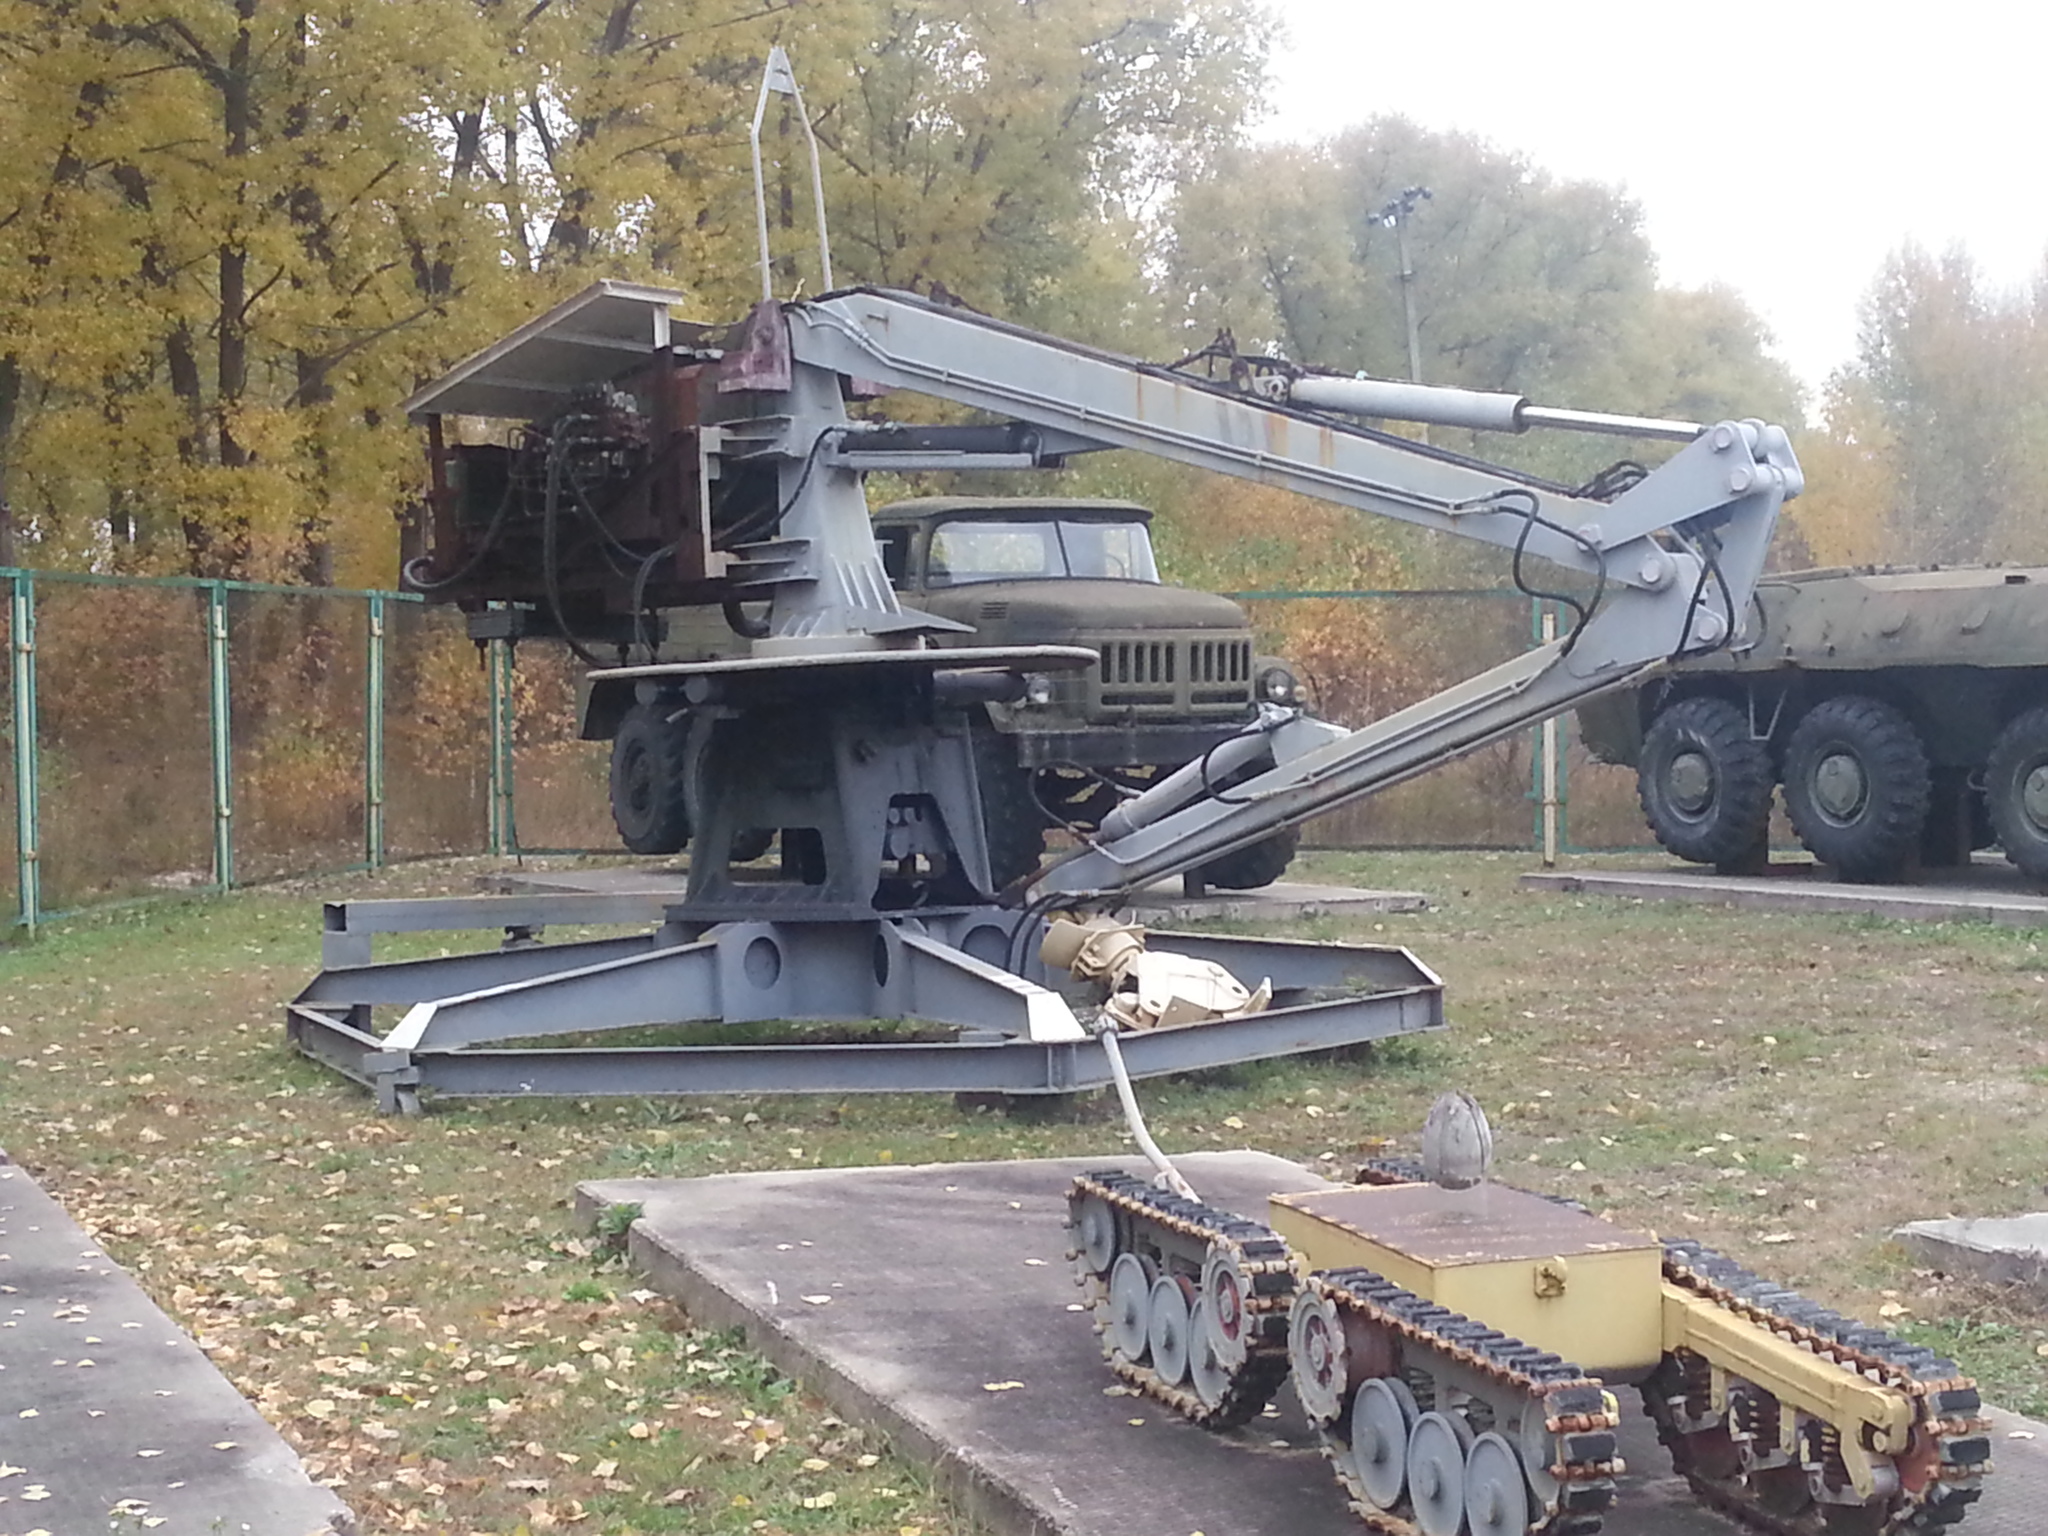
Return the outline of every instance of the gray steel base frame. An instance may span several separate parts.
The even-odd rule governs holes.
[[[373,1089],[383,1113],[418,1113],[423,1093],[436,1096],[603,1095],[905,1091],[1050,1095],[1095,1088],[1113,1080],[1100,1042],[1071,1035],[1071,1009],[1038,962],[1034,927],[1023,977],[1006,969],[1019,914],[988,907],[885,917],[707,921],[676,905],[652,932],[566,943],[540,942],[545,927],[646,920],[645,897],[531,896],[330,903],[325,910],[325,968],[286,1008],[287,1039],[304,1054]],[[1442,982],[1405,948],[1154,931],[1150,947],[1217,961],[1251,985],[1272,979],[1274,1006],[1251,1018],[1119,1035],[1123,1057],[1133,1076],[1155,1076],[1344,1046],[1443,1027]],[[531,1047],[506,1042],[698,1022],[919,1020],[951,1029],[947,1039],[826,1043]],[[505,947],[428,959],[373,963],[371,933],[500,928]],[[375,1032],[377,1008],[407,1010],[387,1033]]]

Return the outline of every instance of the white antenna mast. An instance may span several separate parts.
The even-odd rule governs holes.
[[[771,93],[790,97],[809,144],[823,288],[828,293],[834,286],[830,255],[818,144],[807,115],[788,55],[779,44],[770,49],[750,133],[757,216],[763,301],[773,300],[769,238],[761,146],[761,131]]]

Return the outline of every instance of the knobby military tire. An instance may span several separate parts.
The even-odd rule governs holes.
[[[1718,697],[1700,696],[1679,700],[1659,714],[1646,732],[1638,766],[1638,796],[1647,821],[1659,844],[1675,856],[1694,862],[1728,867],[1744,864],[1767,835],[1775,779],[1766,743],[1753,739],[1746,712],[1736,704]]]
[[[1210,886],[1231,890],[1251,890],[1271,884],[1284,874],[1299,848],[1300,832],[1298,828],[1289,828],[1216,859],[1201,867],[1201,879]]]
[[[2008,860],[2031,880],[2048,883],[2048,706],[2037,706],[2013,718],[2001,731],[1987,759],[1984,798],[1997,839]]]
[[[736,832],[731,843],[729,858],[731,863],[748,863],[760,858],[767,852],[773,841],[774,831],[768,828],[748,828]]]
[[[1822,862],[1850,881],[1885,881],[1898,879],[1919,846],[1933,795],[1927,754],[1911,722],[1893,706],[1866,696],[1842,695],[1817,703],[1793,730],[1787,746],[1784,783],[1788,815],[1802,843]]]
[[[680,851],[690,839],[690,825],[685,793],[685,760],[686,720],[669,721],[669,708],[636,705],[625,713],[613,741],[609,783],[612,816],[625,847],[638,854],[663,855]]]
[[[1033,772],[1020,766],[1015,741],[990,727],[975,723],[971,737],[976,777],[979,786],[993,894],[1036,869],[1044,856],[1047,827],[1046,813],[1034,794]]]

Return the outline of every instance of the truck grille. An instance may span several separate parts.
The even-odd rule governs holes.
[[[1183,711],[1225,713],[1243,709],[1249,702],[1253,648],[1249,638],[1211,639],[1106,639],[1099,644],[1099,703],[1104,710],[1123,711],[1138,709],[1165,714]]]

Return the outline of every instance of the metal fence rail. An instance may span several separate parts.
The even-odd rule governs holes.
[[[432,854],[611,850],[602,745],[574,739],[575,669],[556,648],[470,643],[457,612],[425,604],[417,594],[176,577],[149,578],[0,567],[8,592],[7,799],[0,811],[0,861],[15,865],[13,925],[30,931],[69,912],[166,890],[224,890],[264,880],[365,868]],[[1617,799],[1612,769],[1590,774],[1561,722],[1438,784],[1423,779],[1323,819],[1311,839],[1322,846],[1572,846],[1564,818],[1575,778],[1599,789],[1586,819],[1596,825]],[[1317,614],[1341,664],[1350,629],[1397,636],[1403,648],[1358,710],[1396,706],[1540,640],[1551,616],[1513,590],[1341,590],[1236,592],[1270,636]],[[1641,840],[1636,826],[1606,813],[1603,844]]]

